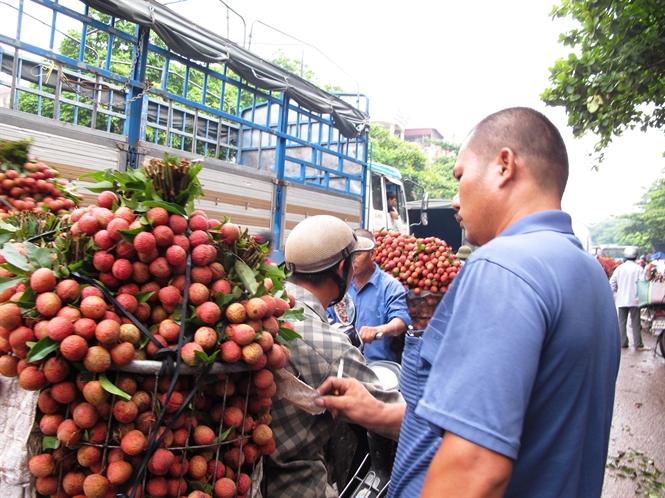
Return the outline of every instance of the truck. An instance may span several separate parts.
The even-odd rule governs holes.
[[[397,193],[403,232],[410,231],[402,178],[394,167],[368,163],[369,99],[360,93],[328,93],[217,34],[200,27],[161,4],[128,0],[10,0],[0,3],[0,103],[0,137],[7,140],[32,139],[31,153],[60,171],[65,178],[76,183],[87,204],[95,201],[82,174],[100,170],[138,168],[144,160],[169,155],[203,163],[200,178],[204,193],[195,206],[217,220],[227,216],[252,233],[269,230],[273,235],[274,261],[281,262],[285,242],[291,229],[304,218],[325,213],[341,218],[352,227],[380,228],[388,225],[387,193]]]
[[[445,241],[454,251],[458,250],[460,246],[465,245],[473,246],[467,242],[464,231],[455,217],[456,212],[452,205],[452,200],[440,199],[429,199],[425,202],[421,201],[408,201],[407,207],[412,224],[411,231],[417,238],[423,238],[434,236]]]

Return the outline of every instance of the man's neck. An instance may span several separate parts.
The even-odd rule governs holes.
[[[321,304],[324,308],[328,308],[332,302],[337,296],[339,292],[336,286],[325,285],[321,286],[314,286],[307,283],[294,282],[294,284],[299,286],[307,290],[313,294]]]

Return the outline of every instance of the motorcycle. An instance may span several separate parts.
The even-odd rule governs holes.
[[[366,431],[359,426],[354,431],[358,437],[361,460],[358,465],[358,455],[355,455],[350,471],[351,477],[347,479],[346,485],[340,494],[340,498],[381,498],[386,496],[397,445],[395,441],[370,431]],[[333,308],[337,322],[332,324],[344,332],[349,338],[352,344],[362,351],[364,344],[355,327],[356,311],[354,301],[347,295]],[[389,391],[398,391],[401,367],[398,363],[382,360],[370,362],[368,366],[373,370],[381,382],[384,390]],[[367,445],[362,445],[360,439],[365,434],[367,439]],[[378,333],[374,340],[384,340],[384,334]]]

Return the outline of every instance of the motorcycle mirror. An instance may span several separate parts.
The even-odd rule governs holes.
[[[334,305],[333,309],[338,322],[343,325],[352,325],[355,323],[356,315],[356,311],[354,302],[347,292],[341,301]]]

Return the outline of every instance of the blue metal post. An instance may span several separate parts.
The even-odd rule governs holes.
[[[280,250],[281,233],[282,223],[285,213],[286,193],[284,180],[285,176],[286,145],[287,141],[285,137],[288,131],[289,99],[286,95],[282,94],[282,105],[278,119],[274,170],[277,175],[277,179],[275,201],[275,209],[273,219],[273,233],[276,249]]]
[[[145,139],[145,121],[147,114],[147,94],[143,98],[136,100],[129,105],[128,116],[126,123],[126,132],[128,140],[128,145],[132,148],[138,146],[139,142]],[[140,40],[140,47],[138,44],[135,50],[140,50],[140,55],[131,77],[135,81],[145,82],[147,63],[148,48],[150,29],[141,27],[139,30],[137,40]],[[131,85],[129,92],[129,98],[133,98],[141,93],[142,87]]]

